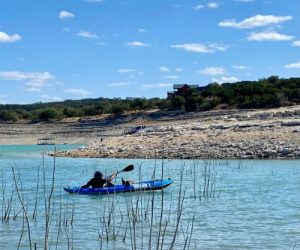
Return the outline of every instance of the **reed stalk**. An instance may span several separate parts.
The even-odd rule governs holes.
[[[23,212],[24,217],[25,215],[25,219],[27,227],[29,243],[29,246],[30,250],[32,249],[31,232],[29,218],[26,206],[25,205],[23,198],[21,196],[20,191],[18,186],[18,182],[16,178],[15,170],[15,166],[11,166],[12,171],[13,175],[13,178],[15,185],[17,196],[21,205]],[[22,184],[20,178],[19,179],[19,181],[22,189]],[[23,233],[23,230],[22,231]]]

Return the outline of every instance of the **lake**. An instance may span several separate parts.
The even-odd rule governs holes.
[[[0,234],[0,249],[41,249],[300,249],[300,160],[209,160],[197,160],[91,159],[53,158],[46,155],[48,151],[54,151],[53,146],[1,145],[0,150],[1,190],[0,207],[1,211]],[[93,175],[95,170],[100,170],[107,176],[113,172],[121,169],[130,164],[134,164],[134,171],[119,173],[115,183],[120,183],[122,179],[145,180],[170,178],[174,180],[173,184],[162,191],[120,194],[104,196],[71,195],[63,191],[63,185],[77,186],[85,184]],[[57,150],[74,148],[79,145],[59,145]]]

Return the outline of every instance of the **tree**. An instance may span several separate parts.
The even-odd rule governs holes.
[[[198,100],[196,96],[192,96],[188,98],[185,101],[185,110],[189,112],[197,110],[197,108]]]
[[[51,108],[43,110],[39,114],[39,120],[46,121],[48,121],[56,119],[61,119],[62,117],[61,113],[60,113],[56,110],[52,108]]]
[[[184,106],[185,102],[185,98],[182,96],[175,96],[175,97],[171,99],[171,109],[176,110],[180,109]]]

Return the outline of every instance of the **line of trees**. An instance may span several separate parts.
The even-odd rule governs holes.
[[[39,121],[45,121],[58,120],[69,117],[78,117],[91,116],[105,114],[121,114],[125,112],[136,111],[140,111],[150,109],[175,110],[196,111],[210,110],[216,108],[267,108],[298,104],[300,103],[300,78],[282,79],[276,76],[272,76],[268,78],[255,81],[245,81],[234,83],[225,83],[220,85],[216,83],[212,83],[200,89],[192,89],[183,95],[177,95],[171,99],[155,98],[148,99],[144,98],[125,98],[127,99],[115,98],[111,99],[103,98],[76,100],[67,100],[62,102],[42,103],[37,103],[25,105],[0,105],[0,121],[16,121],[20,120]]]
[[[281,79],[275,75],[268,78],[255,81],[243,81],[235,83],[225,83],[220,85],[217,83],[212,83],[201,89],[202,90],[192,89],[183,95],[177,95],[171,100],[171,109],[185,109],[186,111],[209,110],[216,107],[229,108],[251,109],[264,108],[269,108],[282,106],[300,104],[300,78]]]
[[[97,98],[95,99],[69,100],[61,102],[42,103],[38,103],[23,105],[0,105],[0,121],[11,121],[15,122],[19,120],[27,120],[35,122],[38,121],[48,121],[59,120],[70,117],[79,117],[92,116],[104,114],[120,114],[131,111],[138,111],[155,108],[162,109],[166,109],[166,99],[154,98],[149,99],[143,98],[125,98],[127,99],[115,98],[111,99],[107,98]]]

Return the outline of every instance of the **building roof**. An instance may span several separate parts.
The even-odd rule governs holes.
[[[173,87],[173,89],[179,89],[185,86],[187,86],[192,89],[194,89],[198,88],[198,85],[194,85],[184,84],[174,84]]]

